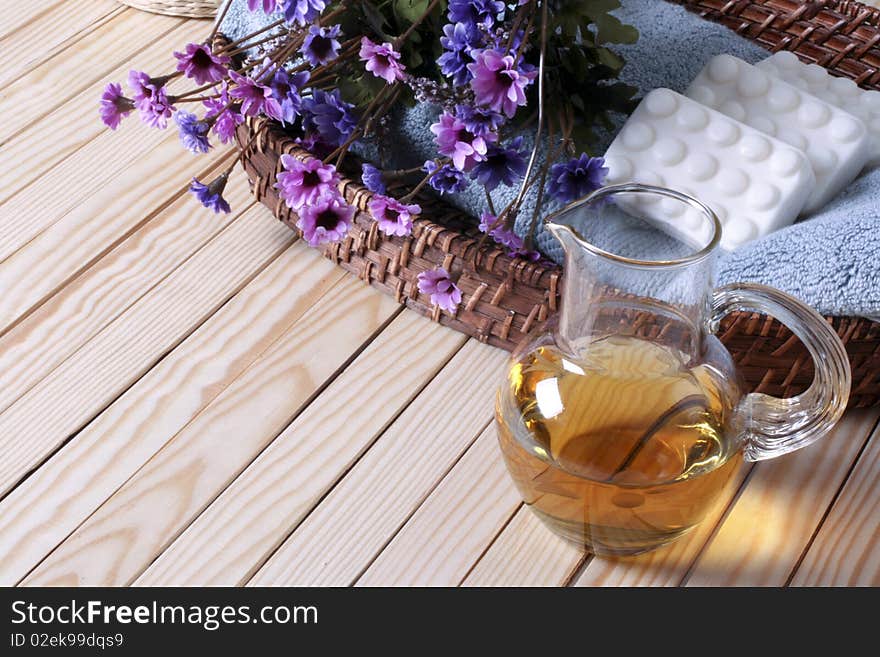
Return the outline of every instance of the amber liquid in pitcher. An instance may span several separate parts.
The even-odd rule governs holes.
[[[526,503],[545,521],[565,537],[593,551],[606,554],[634,554],[673,540],[700,522],[738,468],[741,458],[734,437],[723,429],[727,412],[724,394],[704,367],[687,368],[685,355],[669,347],[632,337],[612,336],[591,343],[584,361],[565,356],[553,346],[539,347],[515,363],[509,372],[508,386],[499,393],[497,412],[500,442],[506,463]]]

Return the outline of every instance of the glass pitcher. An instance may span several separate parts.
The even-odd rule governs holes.
[[[754,462],[790,452],[816,441],[834,425],[845,409],[850,389],[850,368],[842,342],[820,315],[802,303],[774,289],[756,284],[739,284],[713,289],[713,263],[722,228],[715,214],[698,200],[672,190],[635,184],[606,187],[550,217],[546,225],[566,251],[561,313],[515,351],[497,398],[496,414],[503,457],[526,504],[555,532],[597,554],[636,554],[672,541],[697,525],[724,491],[743,459]],[[714,333],[723,317],[733,311],[756,311],[778,318],[803,342],[814,360],[815,378],[808,391],[784,400],[758,393],[744,394],[731,357]]]

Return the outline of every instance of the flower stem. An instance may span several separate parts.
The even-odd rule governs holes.
[[[399,50],[400,47],[428,16],[432,13],[435,8],[439,4],[441,0],[431,0],[424,13],[414,22],[410,26],[404,33],[395,39],[394,46],[394,50]]]

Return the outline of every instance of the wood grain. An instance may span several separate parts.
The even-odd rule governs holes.
[[[0,89],[48,59],[74,44],[92,29],[126,9],[114,0],[77,0],[76,9],[72,10],[68,2],[51,5],[39,16],[39,20],[29,22],[0,38],[0,50],[3,54],[3,66],[0,70]],[[19,1],[14,4],[28,13],[27,4],[38,6],[47,4],[39,2],[23,3]],[[0,14],[0,25],[7,26],[6,17]]]
[[[687,581],[687,586],[780,586],[784,585],[838,490],[845,480],[854,461],[880,416],[880,410],[851,410],[830,433],[812,446],[773,460],[756,464],[745,488],[721,526],[697,561]]]
[[[510,522],[498,536],[463,582],[464,586],[560,586],[572,577],[585,557],[582,551],[553,534],[527,507],[521,506]]]
[[[130,386],[233,296],[292,242],[293,234],[261,208],[245,214],[155,288],[151,294],[141,299],[23,396],[0,416],[0,450],[4,455],[0,468],[0,491],[6,492],[24,475]]]
[[[71,282],[0,338],[0,413],[4,410],[135,302],[153,289],[156,285],[237,218],[240,213],[218,216],[199,208],[189,196],[176,201]],[[24,262],[18,278],[6,274],[9,261],[0,265],[0,286],[12,299],[23,296],[21,285],[28,280],[35,290],[39,288],[39,281],[30,275]],[[253,205],[243,174],[238,173],[232,176],[226,191],[227,199],[237,208],[245,210]],[[80,242],[72,238],[70,243],[54,255],[47,253],[41,262],[31,264],[33,269],[42,271],[47,280],[61,278],[59,274],[52,275],[51,266],[56,260],[75,265],[75,261],[67,261],[66,251],[79,251]]]
[[[310,514],[255,576],[249,584],[346,585],[352,583],[382,549],[387,541],[416,509],[484,427],[492,406],[496,386],[502,374],[507,353],[470,340],[449,363]]]
[[[77,527],[172,437],[189,423],[265,351],[333,285],[344,275],[302,244],[294,244],[205,323],[0,503],[0,582],[16,582]],[[203,260],[204,267],[192,271],[203,275],[230,275],[215,261]],[[241,227],[260,233],[255,213]],[[278,285],[287,275],[302,282],[302,286]],[[226,244],[214,256],[233,255]],[[197,290],[200,284],[195,276],[187,284]],[[267,246],[277,240],[262,234]]]
[[[60,52],[36,68],[7,86],[0,97],[0,114],[5,118],[0,125],[0,142],[5,141],[27,126],[38,121],[97,80],[105,78],[120,62],[131,57],[174,28],[182,23],[182,19],[130,10],[121,12],[80,39],[77,44],[75,55],[71,57],[66,51]],[[172,69],[173,55],[168,52],[168,70]],[[106,56],[108,52],[114,53],[112,59]]]
[[[410,519],[358,580],[357,586],[454,586],[459,584],[499,532],[520,506],[520,498],[500,456],[494,420]]]
[[[0,176],[0,204],[27,187],[42,176],[50,177],[56,193],[64,195],[71,193],[82,194],[76,183],[82,184],[80,177],[55,176],[52,172],[55,167],[103,133],[109,136],[129,133],[142,135],[150,129],[142,125],[136,114],[132,115],[113,133],[101,122],[96,110],[98,100],[107,81],[123,81],[133,66],[149,70],[160,70],[167,65],[168,54],[187,40],[197,37],[200,32],[187,21],[136,54],[132,60],[123,63],[81,92],[66,99],[64,103],[43,118],[23,129],[3,144],[0,150],[0,164],[7,167],[14,166],[15,176]],[[145,152],[136,142],[128,147],[129,162],[136,162]],[[105,184],[113,180],[124,167],[103,169]],[[91,161],[91,166],[100,167],[109,153]],[[64,130],[47,129],[52,125],[64,125]],[[140,180],[139,188],[145,189],[144,181],[152,178]],[[40,203],[25,207],[38,208]]]
[[[407,311],[394,320],[294,421],[149,568],[136,582],[141,585],[217,585],[242,583],[262,564],[314,505],[462,345],[464,337]],[[405,362],[405,367],[387,367],[390,361]],[[381,391],[381,404],[377,404],[376,391]]]
[[[343,277],[290,327],[251,365],[169,441],[28,578],[26,583],[41,585],[74,582],[78,585],[126,585],[155,559],[170,542],[275,438],[331,375],[399,309],[393,300],[368,288],[352,276]]]
[[[42,16],[56,8],[60,4],[64,3],[68,0],[49,0],[43,1],[33,0],[24,4],[18,0],[3,0],[0,4],[0,39],[6,39],[32,23],[39,22]]]
[[[880,507],[880,428],[875,428],[869,444],[858,460],[857,464],[790,582],[794,586],[880,586],[880,523],[877,518]]]

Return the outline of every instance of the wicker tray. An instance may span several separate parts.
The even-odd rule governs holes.
[[[421,199],[423,216],[415,222],[412,237],[400,238],[381,235],[366,210],[371,194],[355,179],[348,179],[344,190],[345,198],[359,209],[349,236],[342,242],[325,246],[325,256],[408,307],[439,322],[495,346],[511,350],[529,330],[556,312],[562,271],[507,257],[500,249],[489,247],[475,255],[479,239],[476,229],[459,213],[435,199]],[[880,88],[880,10],[848,0],[799,1],[787,0],[675,0],[711,20],[721,22],[772,51],[793,50],[806,61],[815,62],[866,87]],[[784,398],[804,391],[813,379],[812,361],[800,341],[774,319],[755,314],[736,313],[723,321],[720,338],[731,352],[749,388]],[[273,186],[283,153],[303,158],[310,157],[278,126],[270,124],[257,141],[251,141],[256,123],[240,127],[237,141],[250,145],[242,157],[255,196],[293,229],[297,218],[278,197]],[[880,404],[880,323],[857,317],[827,317],[846,346],[852,367],[853,379],[850,407]],[[463,299],[455,316],[441,312],[417,291],[417,274],[439,266],[458,273]],[[651,334],[650,318],[645,318],[644,333]]]
[[[221,0],[118,0],[123,4],[146,11],[161,14],[194,18],[213,18],[216,14]]]

